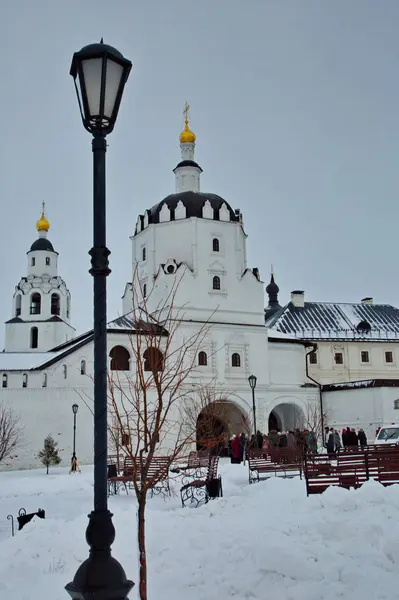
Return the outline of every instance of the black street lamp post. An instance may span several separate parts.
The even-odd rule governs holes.
[[[250,375],[248,378],[249,384],[252,391],[253,416],[254,434],[256,435],[257,431],[256,418],[256,413],[255,394],[255,390],[257,381],[257,377],[254,375]]]
[[[106,279],[110,272],[108,258],[110,252],[106,246],[106,200],[105,169],[106,137],[114,128],[124,88],[132,66],[130,61],[124,58],[122,53],[102,41],[98,44],[91,44],[74,54],[70,71],[74,79],[83,125],[93,136],[92,144],[93,156],[93,247],[90,251],[91,259],[90,273],[94,281],[94,508],[89,517],[89,522],[86,532],[86,539],[90,547],[90,554],[77,571],[73,581],[65,587],[73,600],[126,600],[134,583],[128,579],[120,563],[111,556],[111,546],[115,538],[115,531],[112,521],[112,515],[108,509],[107,486],[107,344]]]
[[[77,471],[77,467],[76,446],[76,421],[78,409],[79,408],[77,404],[73,404],[72,406],[73,418],[73,452],[71,462],[71,472],[75,472]]]

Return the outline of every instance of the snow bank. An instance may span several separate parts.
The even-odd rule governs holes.
[[[181,509],[178,496],[165,501],[160,498],[149,499],[147,522],[148,532],[149,600],[212,600],[277,598],[281,600],[329,600],[347,598],[354,600],[399,598],[397,579],[399,564],[399,531],[398,522],[399,486],[385,488],[372,481],[356,492],[330,488],[324,495],[306,498],[304,481],[275,479],[248,486],[246,468],[240,465],[222,464],[224,498],[212,502],[200,509]],[[70,476],[61,468],[48,477],[42,472],[0,473],[0,549],[0,597],[9,600],[29,600],[33,598],[64,600],[68,597],[62,586],[72,579],[77,567],[88,555],[84,532],[92,501],[91,469],[85,469],[81,475]],[[110,501],[117,533],[113,553],[123,565],[129,577],[137,582],[134,497],[122,494]],[[16,514],[21,505],[29,511],[44,507],[48,518],[30,523],[13,538],[4,536],[4,520],[9,512]],[[136,598],[136,588],[130,598]]]

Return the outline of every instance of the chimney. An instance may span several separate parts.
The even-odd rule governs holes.
[[[295,308],[296,307],[304,307],[305,303],[305,292],[300,290],[295,290],[291,292],[291,301]]]
[[[361,300],[361,304],[367,304],[372,305],[373,303],[373,298],[371,297],[366,297]]]

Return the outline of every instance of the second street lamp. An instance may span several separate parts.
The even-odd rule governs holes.
[[[73,418],[73,452],[71,462],[71,472],[75,473],[78,469],[78,464],[76,454],[76,421],[78,409],[79,408],[77,404],[73,404],[72,406]]]
[[[65,587],[73,600],[126,600],[134,584],[128,579],[120,563],[111,556],[111,546],[115,538],[115,531],[112,521],[112,515],[108,509],[107,484],[107,340],[106,279],[110,272],[108,258],[110,252],[106,246],[106,203],[105,170],[106,137],[114,128],[124,88],[132,65],[121,53],[101,40],[100,44],[91,44],[74,54],[70,71],[74,80],[84,128],[93,135],[92,145],[93,155],[93,247],[90,251],[91,259],[90,273],[94,281],[94,325],[93,329],[94,347],[94,509],[89,516],[86,539],[90,547],[90,557],[78,568],[73,581]]]
[[[256,411],[255,394],[255,390],[257,381],[257,377],[254,375],[250,375],[248,378],[249,384],[252,391],[252,395],[253,415],[253,419],[254,431],[255,437],[257,432],[256,419]]]

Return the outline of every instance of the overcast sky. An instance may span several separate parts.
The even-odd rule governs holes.
[[[349,302],[373,295],[376,302],[399,305],[398,251],[399,127],[399,0],[113,0],[14,0],[0,5],[1,111],[0,177],[2,222],[0,249],[2,259],[0,313],[3,321],[10,319],[13,288],[27,271],[26,252],[36,237],[35,223],[45,199],[51,224],[49,237],[59,254],[59,272],[71,290],[73,323],[79,332],[92,326],[92,282],[88,252],[92,243],[92,161],[90,135],[82,128],[69,69],[73,52],[103,37],[134,63],[115,130],[110,137],[107,158],[108,239],[112,272],[109,278],[109,320],[121,313],[121,294],[131,274],[131,241],[137,215],[175,190],[172,170],[180,157],[178,137],[183,122],[182,109],[186,99],[191,105],[192,128],[197,135],[196,158],[203,169],[202,190],[222,195],[233,207],[242,209],[248,240],[249,266],[258,266],[266,283],[272,262],[280,289],[280,303],[286,303],[292,289],[305,289],[307,300]]]

